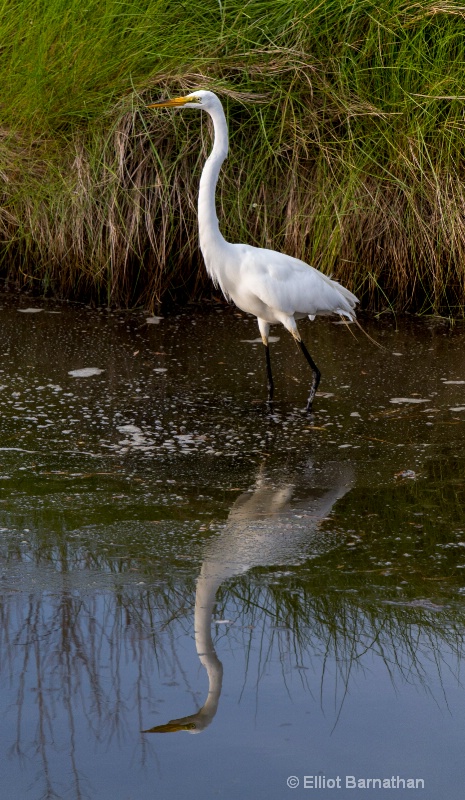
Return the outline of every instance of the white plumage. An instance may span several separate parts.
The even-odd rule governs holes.
[[[220,233],[215,204],[215,191],[220,169],[228,153],[228,131],[222,104],[213,92],[200,90],[186,96],[156,103],[148,107],[187,107],[205,110],[212,118],[214,129],[214,145],[201,175],[198,203],[199,240],[207,271],[215,285],[219,286],[226,298],[233,301],[238,308],[257,317],[260,333],[265,346],[268,383],[268,401],[272,401],[274,389],[268,343],[270,325],[280,323],[290,332],[300,347],[312,370],[312,381],[307,407],[310,412],[320,378],[320,371],[310,356],[297,328],[296,321],[307,316],[313,320],[317,315],[340,314],[352,321],[355,317],[355,306],[358,300],[350,291],[303,261],[278,252],[243,244],[228,243]]]

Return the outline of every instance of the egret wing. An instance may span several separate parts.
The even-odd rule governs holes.
[[[353,294],[319,271],[300,260],[271,250],[248,247],[243,252],[241,260],[241,280],[245,286],[270,308],[292,315],[297,314],[306,314],[310,315],[334,313],[340,311],[351,313],[357,300]]]

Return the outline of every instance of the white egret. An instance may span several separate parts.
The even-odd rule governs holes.
[[[228,152],[228,129],[222,105],[218,97],[211,91],[199,90],[185,96],[150,104],[149,108],[177,107],[201,109],[210,114],[214,129],[214,145],[202,171],[198,200],[199,240],[207,271],[215,286],[219,286],[227,300],[232,300],[239,309],[256,317],[265,349],[268,384],[268,401],[272,401],[274,389],[268,341],[270,325],[280,323],[289,331],[300,347],[312,371],[312,380],[307,406],[309,412],[320,381],[321,374],[301,338],[295,321],[308,316],[312,321],[317,315],[338,314],[352,320],[356,319],[354,309],[358,299],[347,289],[303,261],[278,252],[241,243],[228,243],[220,232],[215,205],[215,191],[220,170]]]

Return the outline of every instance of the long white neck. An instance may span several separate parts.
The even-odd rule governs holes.
[[[209,264],[208,253],[211,247],[217,248],[225,245],[226,243],[220,231],[215,204],[215,192],[219,174],[222,165],[228,154],[228,133],[226,119],[220,102],[218,105],[207,110],[213,121],[214,133],[214,141],[212,150],[206,162],[201,175],[198,202],[198,219],[200,247],[209,271]]]

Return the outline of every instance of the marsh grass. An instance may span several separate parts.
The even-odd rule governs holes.
[[[195,208],[199,174],[210,145],[209,121],[194,112],[148,111],[145,106],[152,99],[201,86],[217,90],[226,105],[232,148],[218,187],[218,210],[226,238],[282,249],[333,275],[360,294],[366,306],[463,316],[465,305],[465,80],[465,5],[449,2],[298,0],[239,0],[171,3],[156,0],[65,0],[15,2],[5,0],[2,5],[0,172],[2,183],[0,210],[1,271],[8,284],[116,305],[155,304],[166,300],[199,297],[208,286],[198,253]]]

